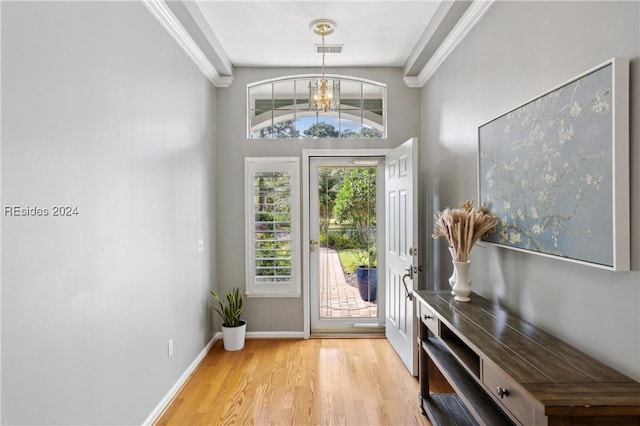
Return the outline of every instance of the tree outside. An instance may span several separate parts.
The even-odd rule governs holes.
[[[320,123],[313,124],[307,129],[303,131],[304,138],[347,138],[351,139],[360,138],[380,138],[383,136],[382,132],[370,127],[363,126],[359,132],[349,128],[345,128],[340,131],[332,124],[324,122],[318,122]]]
[[[332,124],[323,122],[318,122],[320,123],[313,124],[307,129],[303,131],[304,137],[309,138],[339,138],[340,136],[339,132]]]
[[[333,218],[333,210],[335,206],[336,198],[341,185],[349,169],[330,167],[323,167],[319,169],[319,179],[320,227],[321,233],[325,234],[329,231],[329,226]]]
[[[271,126],[263,128],[254,133],[254,137],[265,138],[277,138],[281,139],[288,138],[300,138],[300,133],[295,127],[294,120],[284,120],[284,121],[275,123]]]
[[[336,222],[342,224],[350,224],[354,226],[356,231],[354,238],[360,247],[368,249],[372,235],[376,228],[376,168],[372,167],[360,167],[358,168],[352,168],[347,175],[337,194],[333,211]]]
[[[340,131],[332,124],[324,122],[314,123],[302,132],[298,129],[294,120],[282,120],[284,121],[274,123],[273,126],[264,127],[252,133],[252,137],[257,138],[291,139],[308,138],[339,138],[346,139],[369,138],[380,138],[384,135],[380,131],[370,127],[363,126],[359,132],[349,128],[345,128]]]

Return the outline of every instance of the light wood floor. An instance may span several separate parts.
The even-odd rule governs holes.
[[[410,375],[386,339],[361,339],[247,340],[244,350],[236,352],[224,352],[221,340],[217,342],[190,379],[156,424],[161,425],[430,425],[429,420],[420,413],[418,398],[418,379]]]

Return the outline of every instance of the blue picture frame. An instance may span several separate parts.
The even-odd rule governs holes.
[[[499,246],[616,271],[628,271],[630,267],[629,186],[629,94],[628,59],[614,58],[480,126],[478,130],[478,198],[497,218],[497,231],[484,237],[483,241]]]

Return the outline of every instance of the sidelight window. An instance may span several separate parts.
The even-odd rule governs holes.
[[[245,158],[246,224],[246,260],[247,294],[251,296],[298,296],[300,292],[299,254],[300,250],[299,183],[299,158]]]

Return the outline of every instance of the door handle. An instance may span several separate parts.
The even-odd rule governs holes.
[[[413,280],[414,271],[413,270],[413,266],[411,265],[405,270],[407,271],[402,277],[402,281],[405,291],[405,297],[412,301],[413,297],[412,292],[409,291],[408,286],[405,279],[409,278]]]
[[[310,242],[310,252],[315,252],[318,246],[318,241],[314,239],[311,239]]]

